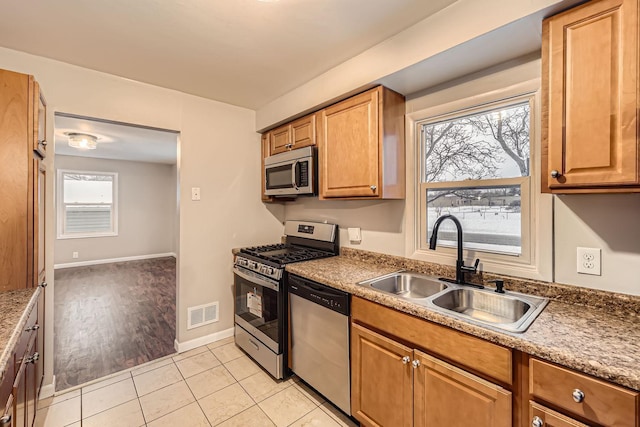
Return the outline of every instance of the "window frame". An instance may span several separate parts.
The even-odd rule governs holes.
[[[57,220],[57,239],[97,238],[102,237],[113,237],[118,236],[118,172],[88,171],[65,169],[57,169],[57,196],[56,200],[57,204],[56,208]],[[65,233],[65,222],[64,183],[64,176],[68,174],[85,175],[91,175],[112,176],[112,202],[111,217],[112,229],[109,231],[102,231],[79,233]]]
[[[473,186],[511,184],[514,179],[523,179],[529,183],[521,185],[522,196],[521,203],[525,203],[524,191],[530,193],[526,201],[529,205],[526,224],[524,216],[525,207],[522,206],[522,228],[529,233],[528,242],[521,241],[522,252],[520,256],[465,249],[463,255],[468,265],[477,257],[481,261],[480,270],[497,274],[504,274],[525,278],[549,281],[553,281],[553,246],[552,242],[553,216],[553,200],[551,195],[541,193],[540,184],[541,140],[541,123],[540,78],[519,82],[508,87],[478,93],[471,96],[460,97],[460,90],[448,89],[457,96],[447,102],[406,113],[407,142],[407,190],[405,224],[406,233],[405,252],[412,259],[449,265],[455,265],[457,248],[438,245],[436,252],[426,249],[426,217],[425,188],[450,187],[460,186],[460,181],[453,185],[449,182],[443,183],[422,183],[422,153],[421,128],[427,122],[435,122],[457,117],[465,116],[495,108],[522,103],[523,100],[530,100],[530,156],[529,177],[480,180],[474,180]]]

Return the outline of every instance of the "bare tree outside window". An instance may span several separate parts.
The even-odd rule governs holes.
[[[429,234],[437,217],[447,213],[456,215],[465,228],[465,247],[518,255],[521,251],[521,188],[513,179],[530,176],[530,104],[526,102],[501,108],[422,125],[422,181],[426,187],[427,221]],[[450,237],[444,227],[440,236],[442,243],[455,245],[455,233],[451,230]]]

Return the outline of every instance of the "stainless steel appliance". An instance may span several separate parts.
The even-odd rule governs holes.
[[[285,265],[289,263],[327,257],[337,255],[339,249],[337,224],[296,221],[286,221],[285,226],[285,243],[255,247],[243,248],[236,257],[234,265],[235,300],[235,340],[237,344],[272,375],[276,378],[286,377],[287,344],[287,297]]]
[[[265,194],[269,196],[284,197],[289,197],[307,194],[307,195],[314,194],[315,190],[315,156],[313,147],[306,147],[274,155],[266,158],[264,164],[265,186]]]
[[[344,292],[291,274],[288,280],[288,287],[290,296],[292,371],[347,414],[351,415],[350,399],[349,338],[349,323],[350,305],[349,294]]]

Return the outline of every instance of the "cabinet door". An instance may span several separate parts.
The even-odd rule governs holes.
[[[549,409],[534,402],[530,401],[529,408],[529,417],[530,425],[536,427],[588,427],[588,425],[579,422]]]
[[[10,394],[6,400],[6,404],[3,410],[0,414],[0,427],[11,427],[16,425],[13,422],[13,403],[14,399],[13,394]]]
[[[511,392],[460,369],[425,354],[415,349],[414,359],[420,362],[414,373],[414,419],[416,427],[437,427],[441,426],[454,427],[466,427],[470,425],[501,427],[511,427],[512,421]]]
[[[22,363],[16,377],[14,384],[12,393],[14,397],[13,406],[13,426],[17,427],[21,427],[25,426],[26,418],[27,414],[26,409],[26,390],[27,384],[25,380],[26,363]]]
[[[38,328],[36,332],[37,335],[35,348],[39,356],[39,357],[35,364],[36,374],[36,397],[38,397],[43,383],[44,375],[44,358],[45,356],[44,349],[45,327],[44,329],[45,319],[45,313],[46,277],[42,276],[42,283],[45,283],[45,286],[41,287],[36,310],[38,318],[37,321]]]
[[[543,171],[543,181],[551,190],[566,187],[601,187],[639,184],[638,163],[637,116],[638,30],[638,0],[603,0],[591,2],[549,19],[544,23],[543,64],[544,111],[548,154],[548,170]]]
[[[286,124],[269,132],[270,150],[270,155],[281,153],[286,151],[291,148],[291,130],[290,125]]]
[[[37,152],[43,159],[46,155],[46,148],[47,144],[46,137],[46,103],[43,95],[37,82],[33,81],[33,104],[34,122],[33,145],[33,150]]]
[[[405,346],[356,324],[352,324],[351,335],[352,415],[365,426],[408,427],[413,426],[412,404],[413,400],[411,363],[412,349]]]
[[[301,118],[291,123],[291,136],[293,147],[295,149],[315,145],[316,141],[316,121],[315,114]]]
[[[33,206],[34,217],[33,222],[34,226],[33,247],[33,251],[34,269],[32,286],[38,286],[43,282],[45,273],[45,220],[46,216],[45,207],[46,201],[45,197],[46,187],[46,170],[45,166],[37,156],[33,161],[34,184],[33,197],[34,195]]]
[[[370,197],[379,195],[379,112],[380,88],[353,97],[325,109],[321,113],[320,126],[318,130],[319,142],[320,198],[342,197]]]

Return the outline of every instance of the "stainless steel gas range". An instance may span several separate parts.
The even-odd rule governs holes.
[[[285,243],[255,247],[243,248],[236,257],[234,265],[235,300],[235,340],[238,345],[275,378],[284,378],[287,374],[286,364],[288,343],[287,342],[287,276],[284,266],[289,263],[335,256],[339,251],[338,226],[334,224],[300,221],[286,221],[285,226]]]

